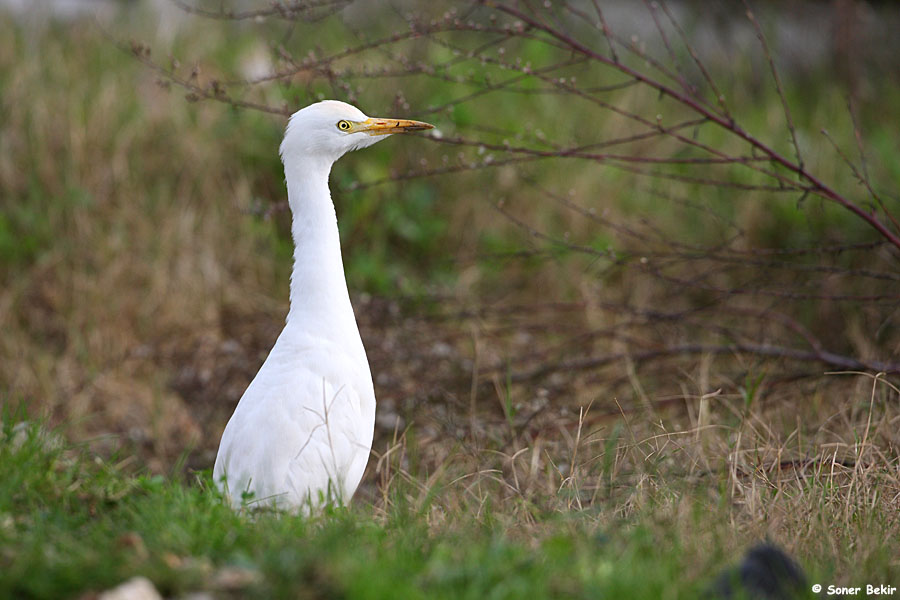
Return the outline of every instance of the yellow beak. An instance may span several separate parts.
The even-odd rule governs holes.
[[[355,131],[364,132],[372,136],[426,130],[434,128],[433,125],[423,122],[413,120],[386,118],[371,118],[355,124]]]

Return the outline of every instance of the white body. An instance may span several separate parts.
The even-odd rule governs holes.
[[[304,511],[313,510],[326,502],[346,503],[353,494],[364,472],[371,449],[375,416],[375,397],[370,370],[349,297],[343,269],[335,210],[327,184],[332,163],[347,151],[375,143],[388,135],[338,131],[335,124],[346,118],[355,123],[372,121],[356,108],[340,102],[325,101],[307,107],[292,116],[281,147],[292,217],[292,232],[295,248],[290,295],[290,309],[285,327],[256,377],[246,390],[225,429],[215,463],[214,477],[235,507],[264,505]]]

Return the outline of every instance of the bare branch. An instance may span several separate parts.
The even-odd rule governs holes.
[[[750,8],[747,0],[742,0],[746,10],[746,15],[754,27],[770,69],[775,85],[777,94],[781,101],[783,110],[794,147],[796,155],[798,168],[798,173],[802,175],[804,169],[804,165],[793,122],[786,97],[782,88],[780,77],[763,31],[753,12]]]
[[[687,355],[722,354],[747,354],[806,362],[816,362],[830,368],[891,373],[900,372],[900,364],[892,364],[864,361],[827,352],[820,352],[760,344],[739,344],[725,345],[685,344],[633,353],[621,352],[548,363],[528,370],[516,372],[508,376],[512,382],[530,381],[542,378],[554,372],[570,372],[596,369],[604,366],[629,360],[637,364]],[[492,368],[493,372],[503,372],[505,366]]]
[[[206,18],[231,21],[252,20],[273,17],[288,21],[301,20],[307,22],[314,22],[322,20],[341,10],[350,4],[352,0],[303,0],[272,2],[269,8],[244,11],[236,11],[223,8],[217,11],[207,10],[188,3],[183,0],[169,0],[185,12]]]
[[[585,46],[566,33],[552,28],[534,19],[517,8],[503,4],[495,4],[497,9],[521,20],[531,26],[545,32],[577,52],[616,69],[638,80],[665,95],[670,97],[744,140],[779,164],[810,182],[808,188],[814,194],[837,203],[858,216],[876,230],[900,250],[900,236],[891,231],[873,215],[869,213],[828,186],[805,169],[803,165],[794,163],[750,134],[734,122],[711,111],[693,99],[619,62],[615,62]]]

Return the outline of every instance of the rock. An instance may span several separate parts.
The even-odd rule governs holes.
[[[153,583],[148,579],[142,576],[137,576],[110,590],[104,592],[99,595],[98,600],[162,600],[162,597],[156,589]]]

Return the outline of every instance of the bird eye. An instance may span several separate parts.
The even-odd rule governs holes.
[[[351,127],[351,123],[346,120],[342,120],[337,123],[337,126],[340,130],[345,131],[349,131]]]

